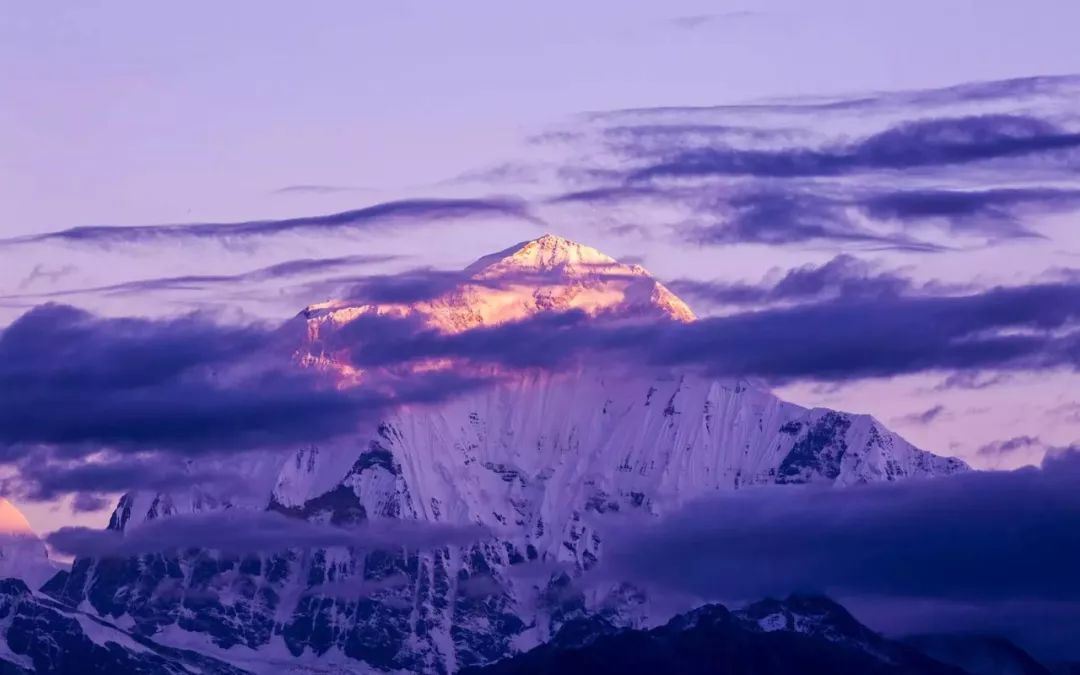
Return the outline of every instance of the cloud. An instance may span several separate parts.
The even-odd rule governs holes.
[[[42,305],[23,315],[0,334],[0,461],[18,461],[38,445],[52,446],[67,455],[82,456],[105,447],[119,452],[154,450],[197,453],[284,446],[337,436],[401,403],[440,400],[479,385],[479,379],[458,377],[451,373],[433,373],[390,384],[340,388],[313,369],[301,368],[290,359],[295,346],[293,333],[275,327],[219,324],[200,314],[160,320],[97,317],[66,305]]]
[[[748,243],[771,245],[818,242],[836,242],[878,249],[892,249],[931,252],[945,250],[942,246],[916,239],[903,232],[878,232],[854,218],[852,203],[811,190],[781,188],[772,186],[760,186],[752,189],[737,190],[697,206],[696,210],[704,224],[691,222],[677,230],[682,239],[696,244],[721,245]]]
[[[80,492],[74,494],[71,503],[71,509],[73,513],[83,513],[100,511],[109,507],[111,503],[109,499],[103,496],[89,492]]]
[[[562,270],[503,270],[478,276],[475,269],[445,270],[423,267],[390,274],[381,274],[323,279],[305,285],[301,293],[307,295],[331,296],[338,302],[348,304],[405,304],[429,301],[448,293],[470,286],[492,289],[505,289],[517,286],[539,286],[565,283]],[[598,279],[635,281],[641,278],[613,271],[605,266],[595,266],[593,274]]]
[[[687,151],[632,173],[630,180],[649,180],[662,177],[726,176],[751,176],[781,178],[842,175],[859,171],[917,169],[1049,153],[1080,147],[1080,133],[1070,132],[1044,120],[1028,116],[1000,114],[949,118],[934,118],[905,122],[856,142],[821,148],[788,148],[776,150],[739,149],[731,147],[713,147]]]
[[[446,335],[409,318],[365,315],[324,338],[318,347],[369,372],[362,386],[339,387],[315,369],[299,368],[292,359],[302,321],[283,327],[220,324],[201,314],[161,320],[103,318],[61,305],[45,305],[26,313],[0,334],[0,461],[21,466],[25,473],[13,489],[43,498],[67,492],[166,488],[171,482],[214,481],[214,476],[188,476],[175,458],[307,444],[348,434],[401,404],[439,402],[488,383],[509,369],[569,369],[585,362],[595,365],[635,362],[645,367],[681,367],[723,376],[752,376],[774,380],[842,381],[931,371],[994,372],[1076,367],[1080,362],[1080,284],[1056,283],[1001,288],[965,295],[842,295],[813,304],[740,313],[691,322],[626,323],[576,312],[544,313],[527,320]],[[829,286],[812,276],[788,276],[769,291],[789,298]],[[390,376],[425,360],[447,360],[448,369],[411,373],[408,379]]]
[[[670,194],[655,187],[644,186],[618,185],[616,186],[608,186],[564,193],[549,199],[547,203],[556,204],[567,204],[578,203],[594,205],[609,205],[620,202],[637,199],[665,199],[670,198]]]
[[[1080,529],[1080,490],[1080,454],[1072,453],[1045,461],[1041,469],[977,473],[920,481],[852,486],[843,490],[807,487],[781,491],[751,489],[694,503],[658,522],[612,529],[605,541],[604,567],[613,578],[640,580],[652,586],[706,598],[749,599],[798,591],[822,591],[835,596],[918,598],[980,602],[1080,600]]]
[[[430,268],[418,268],[393,274],[379,275],[371,275],[340,280],[330,280],[330,284],[336,287],[332,293],[334,297],[351,304],[389,304],[422,302],[436,298],[452,290],[469,281],[469,275],[462,271],[439,270]],[[495,285],[499,282],[493,279],[489,285]]]
[[[653,207],[649,212],[634,211],[634,219],[660,218],[688,243],[715,245],[750,243],[777,245],[821,243],[911,251],[940,251],[951,247],[921,235],[931,233],[985,237],[990,242],[1040,236],[1037,217],[1080,210],[1075,168],[1080,165],[1080,130],[1070,127],[1067,105],[1080,90],[1080,76],[1054,76],[971,83],[936,89],[876,93],[828,99],[801,98],[742,105],[658,108],[594,113],[569,143],[582,148],[571,190],[548,201],[552,204]],[[801,114],[806,120],[777,120],[773,113]],[[828,118],[830,112],[859,115],[852,120]],[[1017,183],[1038,174],[1041,184]]]
[[[1080,402],[1072,401],[1053,407],[1045,412],[1048,417],[1057,419],[1061,421],[1068,422],[1080,423]]]
[[[605,145],[621,154],[644,156],[657,152],[669,152],[676,149],[688,149],[716,143],[734,141],[749,142],[790,141],[808,134],[804,131],[788,127],[761,127],[746,125],[711,123],[673,123],[647,124],[621,124],[603,128],[600,133]]]
[[[696,30],[708,26],[726,22],[751,18],[761,16],[760,12],[745,10],[734,10],[727,12],[681,16],[671,19],[670,22],[675,28],[686,30]]]
[[[1043,448],[1044,445],[1039,438],[1027,435],[1022,435],[1003,440],[993,442],[982,446],[976,450],[976,454],[981,457],[988,458],[999,458],[1035,448]]]
[[[79,527],[63,527],[45,537],[48,543],[56,551],[78,557],[124,557],[194,548],[215,550],[227,554],[275,552],[291,549],[346,547],[385,550],[430,548],[451,545],[468,545],[491,537],[489,530],[477,525],[455,525],[395,519],[368,521],[359,526],[343,527],[311,522],[268,511],[257,511],[236,508],[197,514],[181,514],[151,521],[125,532]]]
[[[945,220],[949,228],[955,231],[971,230],[994,233],[998,236],[1014,238],[1039,236],[1021,223],[1024,216],[1080,209],[1080,190],[1072,190],[1045,188],[1001,188],[981,190],[940,190],[928,189],[886,192],[869,197],[861,205],[866,214],[874,218],[910,221],[938,218]]]
[[[368,191],[364,188],[321,184],[296,184],[278,188],[272,191],[273,194],[282,195],[307,194],[334,194],[346,192]]]
[[[0,493],[24,501],[52,501],[68,494],[75,495],[73,510],[98,510],[101,506],[91,508],[78,506],[82,504],[101,504],[102,495],[144,490],[162,492],[193,488],[207,494],[227,494],[235,498],[249,494],[251,489],[249,482],[238,477],[232,469],[218,470],[209,461],[195,465],[183,457],[153,452],[120,454],[113,452],[98,452],[88,457],[66,458],[47,451],[38,450],[30,453],[15,465],[17,475],[0,480]]]
[[[4,298],[53,298],[87,294],[121,295],[173,290],[201,290],[248,283],[256,283],[327,272],[342,269],[397,260],[402,256],[371,254],[359,254],[328,258],[305,258],[289,260],[241,273],[217,275],[190,275],[150,278],[92,287],[70,289],[39,293],[0,296]]]
[[[991,241],[1041,237],[1024,222],[1032,216],[1080,210],[1080,191],[1045,188],[968,190],[891,190],[768,180],[739,186],[710,185],[669,187],[619,185],[565,193],[548,201],[552,204],[587,204],[605,208],[629,204],[676,207],[689,213],[675,230],[679,238],[690,243],[710,245],[756,244],[777,245],[820,243],[845,244],[869,249],[932,252],[950,250],[945,246],[913,235],[915,227],[958,235],[976,235]]]
[[[947,411],[944,405],[938,404],[926,410],[913,413],[899,417],[896,421],[902,423],[922,425],[927,425],[940,418]]]
[[[788,270],[776,281],[753,284],[687,279],[677,279],[666,284],[671,290],[685,299],[713,306],[738,305],[761,305],[786,302],[797,302],[841,298],[889,298],[908,293],[916,289],[916,284],[909,278],[895,271],[878,271],[874,265],[847,254],[841,254],[820,265],[810,264]]]
[[[949,105],[959,103],[979,102],[1003,99],[1011,101],[1046,96],[1057,96],[1074,93],[1080,90],[1080,75],[1064,74],[1066,75],[1047,75],[972,82],[943,87],[889,93],[882,95],[904,105]]]
[[[55,283],[59,280],[75,272],[77,268],[72,265],[63,265],[53,269],[48,268],[42,264],[36,264],[25,278],[18,283],[18,290],[24,290],[38,281],[43,279],[51,283]]]
[[[934,252],[956,248],[930,235],[943,234],[982,237],[989,243],[1040,236],[1038,216],[1080,210],[1080,191],[1075,187],[1076,167],[1080,165],[1080,130],[1072,128],[1058,109],[1080,90],[1080,76],[1056,76],[969,83],[945,88],[897,92],[877,92],[848,98],[787,100],[744,105],[656,108],[592,113],[578,133],[558,137],[582,153],[565,167],[571,189],[544,202],[547,206],[627,207],[633,222],[654,220],[688,243],[710,245],[753,243],[767,245],[837,244],[868,249]],[[841,121],[824,116],[829,110],[860,115],[855,121]],[[776,111],[806,116],[806,123],[775,119]],[[1017,176],[1031,177],[1036,170],[1041,184],[1017,183]]]
[[[987,373],[975,370],[976,371],[963,371],[951,373],[932,389],[937,392],[959,389],[964,390],[982,390],[1008,381],[1012,378],[1010,373]]]
[[[0,240],[0,244],[14,244],[58,241],[99,245],[109,245],[187,239],[209,239],[234,240],[290,233],[319,232],[337,232],[381,228],[404,223],[423,224],[441,220],[498,216],[537,222],[523,201],[509,198],[493,199],[417,199],[386,202],[363,208],[333,214],[273,220],[263,220],[227,223],[205,223],[133,226],[86,226],[12,239]]]
[[[556,205],[588,205],[606,208],[617,206],[640,207],[672,207],[688,214],[677,219],[676,234],[680,239],[694,244],[729,245],[748,243],[775,245],[822,243],[849,245],[867,249],[935,252],[950,250],[946,246],[915,235],[916,231],[981,237],[991,242],[1042,237],[1029,222],[1037,216],[1080,211],[1080,190],[1045,187],[967,189],[895,189],[799,180],[754,179],[748,183],[683,185],[617,184],[564,193],[545,202]]]
[[[949,107],[964,104],[1004,101],[1010,103],[1041,98],[1063,99],[1080,92],[1080,75],[1066,74],[1062,75],[1046,75],[963,83],[944,87],[891,91],[872,92],[843,96],[821,97],[801,97],[767,101],[701,106],[671,106],[632,108],[590,113],[589,118],[596,120],[615,118],[729,114],[746,113],[786,114],[795,116],[818,115],[831,111],[856,113],[936,107]]]
[[[579,312],[540,315],[528,320],[445,335],[407,320],[374,316],[348,326],[339,334],[340,346],[361,367],[428,359],[454,359],[513,368],[569,368],[587,359],[594,364],[605,358],[624,363],[629,359],[644,365],[695,367],[717,375],[762,377],[780,380],[802,379],[847,380],[941,370],[957,370],[1075,368],[1080,362],[1080,334],[1074,329],[1080,317],[1080,284],[1040,284],[997,288],[971,295],[848,299],[707,318],[690,323],[618,324],[589,318]]]
[[[747,188],[720,191],[707,187],[698,190],[696,204],[690,188],[677,189],[662,197],[663,192],[654,190],[652,200],[666,199],[691,205],[703,222],[680,229],[683,238],[696,243],[715,244],[758,243],[778,245],[822,241],[857,244],[869,247],[932,252],[946,250],[944,246],[913,237],[912,228],[932,228],[955,235],[977,235],[993,241],[1042,237],[1026,223],[1034,216],[1080,211],[1080,191],[1051,188],[1000,188],[975,190],[911,189],[890,190],[816,185],[808,187],[771,182]]]

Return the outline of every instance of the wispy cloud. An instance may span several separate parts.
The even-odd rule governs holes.
[[[897,271],[882,270],[863,260],[847,254],[841,254],[820,265],[809,264],[786,271],[777,279],[756,284],[679,279],[668,282],[667,286],[685,299],[712,306],[739,305],[763,305],[790,302],[820,301],[839,298],[890,298],[922,289],[913,280]]]
[[[358,254],[354,255],[326,258],[306,258],[290,260],[236,274],[210,275],[188,275],[142,279],[105,285],[37,293],[29,293],[1,296],[0,299],[33,298],[54,298],[88,294],[122,295],[171,290],[200,290],[240,284],[262,282],[322,273],[397,260],[402,256],[374,254]]]
[[[345,186],[321,184],[299,184],[284,186],[273,190],[272,193],[279,195],[306,195],[332,194],[354,192],[366,192],[371,191],[365,188]]]
[[[946,414],[946,410],[945,406],[941,404],[937,404],[928,409],[911,413],[897,418],[896,421],[903,424],[908,424],[925,426],[941,418]]]
[[[713,147],[687,151],[639,170],[630,175],[630,180],[645,180],[663,177],[722,176],[794,177],[833,176],[867,170],[900,170],[951,165],[1058,152],[1080,147],[1080,133],[1069,131],[1044,120],[1020,115],[986,115],[952,118],[927,119],[905,122],[856,142],[824,148],[790,148],[775,150],[752,150],[727,147]]]
[[[274,220],[263,220],[227,223],[207,223],[131,226],[86,226],[0,241],[4,245],[59,241],[97,245],[110,245],[188,239],[213,239],[232,240],[304,232],[336,232],[383,228],[394,226],[428,224],[435,221],[492,216],[537,222],[524,201],[506,198],[492,199],[420,199],[386,202],[363,208],[331,214]]]
[[[978,370],[952,372],[938,384],[933,387],[933,391],[938,392],[953,390],[977,390],[986,389],[1012,380],[1012,374],[1001,372],[986,372]]]
[[[939,252],[1042,236],[1043,216],[1080,211],[1080,133],[1069,113],[1073,97],[1080,94],[1080,76],[1053,76],[971,83],[934,89],[698,107],[665,107],[593,112],[570,133],[549,135],[549,142],[571,152],[563,174],[567,189],[545,203],[554,207],[589,206],[607,218],[634,218],[636,224],[674,232],[676,238],[695,245],[751,244],[915,252]]]
[[[756,113],[787,114],[799,116],[834,111],[863,113],[874,110],[882,111],[913,108],[939,107],[951,107],[963,104],[1003,101],[1009,103],[1046,97],[1061,99],[1080,93],[1080,74],[1048,75],[970,82],[942,87],[892,91],[882,91],[827,97],[804,97],[771,101],[695,106],[682,106],[674,105],[654,107],[629,108],[591,113],[590,118],[668,117],[673,115],[731,113]]]
[[[762,16],[761,12],[746,10],[733,10],[733,11],[703,14],[681,16],[671,19],[670,23],[676,28],[684,30],[695,30],[729,22],[747,19]]]
[[[25,290],[40,280],[44,280],[50,283],[55,283],[59,280],[70,275],[76,271],[76,267],[72,265],[62,265],[54,269],[48,267],[43,264],[36,264],[25,278],[18,283],[18,290]]]
[[[1028,451],[1034,448],[1039,449],[1045,447],[1040,439],[1036,437],[1027,435],[1021,435],[983,445],[976,450],[976,455],[985,458],[996,459],[1022,452]]]

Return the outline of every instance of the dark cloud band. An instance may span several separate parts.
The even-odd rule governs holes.
[[[13,239],[0,240],[1,244],[61,241],[102,245],[189,239],[218,239],[233,240],[290,233],[350,231],[387,227],[405,222],[423,224],[439,220],[499,216],[537,222],[523,201],[512,199],[415,199],[381,203],[369,207],[325,215],[274,220],[262,220],[242,222],[131,226],[85,226]]]

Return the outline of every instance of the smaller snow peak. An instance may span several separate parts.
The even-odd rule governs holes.
[[[43,542],[39,539],[22,513],[8,500],[0,497],[0,578],[16,578],[25,581],[27,585],[34,589],[38,588],[57,571],[49,561],[47,550]]]
[[[17,536],[27,536],[34,537],[36,536],[26,518],[11,502],[0,496],[0,535]]]

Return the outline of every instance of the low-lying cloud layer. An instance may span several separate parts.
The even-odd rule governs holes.
[[[601,579],[631,579],[661,595],[668,594],[737,603],[767,596],[782,597],[792,592],[825,593],[840,600],[871,626],[894,635],[931,632],[974,632],[1007,636],[1050,660],[1075,656],[1075,643],[1071,638],[1080,628],[1080,512],[1080,449],[1061,450],[1045,459],[1041,469],[978,473],[928,480],[834,488],[797,487],[783,490],[750,489],[696,502],[654,523],[598,522],[606,535],[605,559],[594,575]]]
[[[115,456],[154,452],[186,457],[306,444],[348,433],[396,405],[439,401],[479,385],[479,379],[443,372],[423,374],[384,386],[340,387],[316,369],[300,367],[293,359],[297,336],[290,329],[248,324],[223,324],[198,313],[170,319],[103,318],[64,305],[44,305],[31,310],[0,333],[0,461],[25,464],[35,483],[29,489],[31,494],[51,495],[64,489],[121,489],[124,475],[152,488],[159,472],[112,471],[123,468],[121,461],[81,467],[62,464],[107,451]],[[111,471],[112,484],[99,472]]]
[[[1080,316],[1080,287],[1070,283],[994,288],[985,292],[954,296],[906,296],[846,299],[702,319],[689,324],[614,325],[590,320],[580,312],[544,315],[523,321],[446,335],[408,320],[373,316],[349,325],[337,338],[359,366],[379,366],[432,358],[450,358],[514,368],[527,367],[556,368],[572,366],[586,356],[661,366],[690,366],[718,375],[763,377],[778,380],[812,379],[841,380],[954,370],[1075,368],[1080,362],[1080,338],[1075,329]]]
[[[490,537],[492,533],[479,526],[421,522],[398,519],[371,521],[351,527],[323,524],[290,517],[271,511],[254,511],[246,509],[227,509],[222,511],[194,514],[182,514],[147,522],[126,532],[79,527],[64,527],[50,534],[46,541],[57,551],[77,557],[123,557],[154,553],[163,553],[194,548],[215,550],[227,554],[276,552],[292,549],[347,547],[382,550],[421,549],[452,545],[465,546]]]
[[[697,502],[654,523],[611,529],[605,550],[605,575],[638,580],[652,587],[717,599],[750,599],[793,592],[825,592],[835,597],[892,598],[991,604],[1015,602],[1051,603],[1080,601],[1080,490],[1080,452],[1073,450],[1049,455],[1040,469],[1028,468],[1010,472],[981,472],[929,480],[835,488],[800,487],[782,490],[750,489]]]

